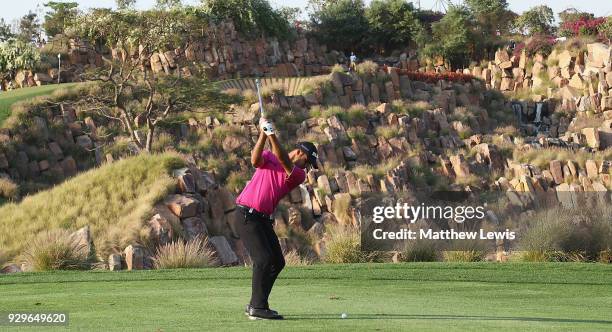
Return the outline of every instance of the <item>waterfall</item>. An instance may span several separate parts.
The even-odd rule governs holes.
[[[536,116],[534,122],[535,123],[541,123],[541,113],[543,105],[543,103],[537,103],[536,106]]]

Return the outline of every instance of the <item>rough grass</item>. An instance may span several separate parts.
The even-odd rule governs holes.
[[[514,160],[523,163],[528,163],[543,168],[548,169],[550,161],[557,160],[565,161],[572,160],[577,162],[580,167],[584,169],[586,161],[590,159],[597,161],[599,163],[604,160],[612,160],[612,149],[608,149],[603,151],[599,151],[592,153],[581,150],[574,150],[552,147],[554,148],[545,148],[525,150],[515,149],[513,155]]]
[[[182,161],[174,154],[160,154],[158,155],[143,155],[126,159],[88,171],[50,190],[27,197],[19,203],[6,204],[0,208],[0,247],[11,257],[21,252],[35,235],[45,230],[63,229],[74,230],[90,224],[97,252],[103,256],[115,250],[121,250],[132,241],[140,239],[142,226],[153,205],[164,197],[168,192],[174,188],[175,182],[169,175],[171,170],[182,166]]]
[[[0,198],[5,198],[3,199],[10,200],[15,199],[18,197],[19,193],[19,189],[17,185],[12,180],[4,178],[0,178]]]
[[[599,204],[595,206],[582,206],[573,210],[561,209],[551,209],[539,211],[533,216],[524,218],[518,222],[526,226],[518,241],[518,249],[523,251],[518,260],[529,261],[597,261],[601,252],[609,251],[612,247],[612,207]],[[595,201],[595,197],[587,195],[586,201]]]
[[[74,269],[87,269],[89,266],[88,258],[89,252],[85,244],[80,243],[78,239],[70,236],[70,232],[60,229],[55,229],[50,231],[45,231],[37,235],[29,244],[21,259],[26,266],[33,271],[65,270]]]
[[[285,321],[249,321],[242,312],[250,296],[251,270],[247,268],[152,270],[148,271],[69,271],[13,274],[0,276],[0,310],[68,311],[70,316],[69,327],[22,327],[20,331],[233,331],[406,331],[600,331],[609,330],[612,320],[609,314],[612,310],[612,266],[603,264],[561,263],[528,264],[522,263],[408,263],[392,264],[315,265],[300,267],[286,267],[275,284],[269,304],[286,317]],[[347,319],[340,319],[340,313],[347,313]]]
[[[156,254],[153,258],[155,268],[160,269],[187,268],[198,268],[214,266],[217,263],[213,256],[213,252],[207,247],[208,243],[207,239],[197,238],[186,242],[181,240],[167,244],[158,248]]]
[[[7,118],[8,118],[11,112],[11,106],[15,103],[19,101],[28,99],[39,96],[47,95],[52,93],[56,90],[60,88],[65,88],[74,86],[79,83],[68,83],[64,84],[45,85],[38,87],[31,87],[18,89],[6,92],[4,91],[0,92],[0,127]]]
[[[433,262],[438,260],[438,249],[435,241],[431,240],[415,240],[413,241],[408,241],[402,252],[400,257],[401,261],[406,262]]]

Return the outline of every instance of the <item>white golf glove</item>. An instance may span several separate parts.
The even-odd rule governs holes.
[[[266,135],[269,136],[276,133],[273,125],[272,122],[271,122],[264,118],[261,118],[259,122],[259,127],[260,125],[261,130],[263,130]]]

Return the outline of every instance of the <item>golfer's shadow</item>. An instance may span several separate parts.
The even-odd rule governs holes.
[[[608,320],[571,319],[567,318],[528,317],[489,316],[465,315],[435,315],[413,314],[349,314],[345,319],[358,320],[366,320],[370,319],[379,320],[417,320],[421,319],[438,320],[474,320],[497,321],[512,321],[535,322],[573,323],[594,324],[601,324],[612,325],[612,321]],[[333,320],[344,319],[338,314],[299,314],[297,315],[286,315],[285,320]]]

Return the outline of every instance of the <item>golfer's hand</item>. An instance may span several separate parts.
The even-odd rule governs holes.
[[[273,123],[264,118],[261,118],[259,122],[260,129],[268,136],[275,134],[275,129]]]

